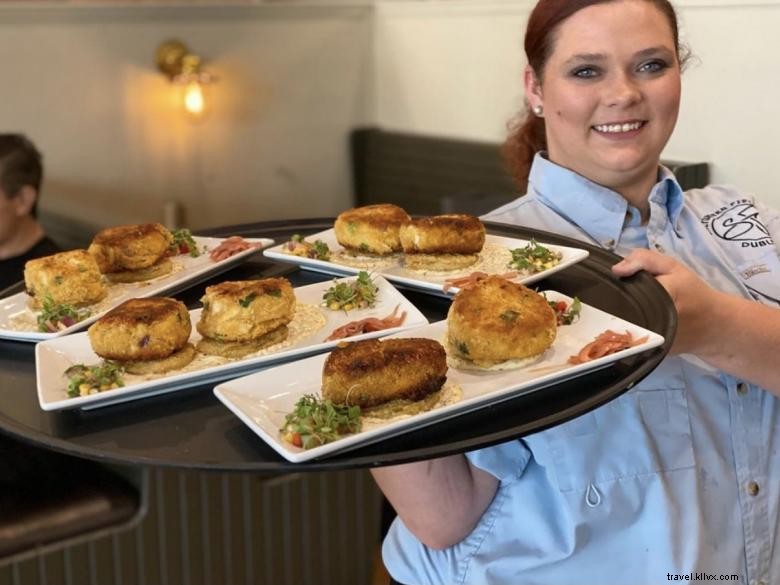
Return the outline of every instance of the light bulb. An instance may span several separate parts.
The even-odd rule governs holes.
[[[184,107],[187,113],[195,117],[199,117],[203,115],[205,108],[205,103],[202,88],[198,81],[191,81],[185,86],[184,97]]]

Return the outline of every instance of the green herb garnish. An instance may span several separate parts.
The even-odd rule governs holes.
[[[247,296],[239,300],[238,303],[244,308],[248,308],[251,303],[258,295],[256,292],[250,292]]]
[[[520,313],[514,310],[509,309],[500,314],[500,318],[505,321],[510,323],[516,321],[516,320]]]
[[[297,401],[292,412],[286,415],[284,423],[280,430],[284,440],[296,446],[308,449],[328,443],[338,439],[342,435],[359,431],[362,427],[360,418],[361,410],[359,406],[337,405],[326,399],[321,399],[313,394],[306,394]]]
[[[467,344],[462,341],[456,340],[455,339],[454,344],[457,350],[460,354],[464,356],[468,356],[469,354],[469,350]]]
[[[330,260],[330,250],[327,244],[321,240],[316,240],[312,243],[307,241],[299,234],[294,234],[285,246],[288,252],[294,255],[320,260],[326,261]]]
[[[188,253],[191,257],[196,257],[200,256],[201,252],[189,229],[183,228],[172,230],[173,241],[169,247],[169,251],[171,255],[186,254]]]
[[[509,267],[526,272],[534,273],[546,270],[560,263],[562,256],[561,252],[556,252],[538,243],[535,239],[531,239],[525,247],[510,250],[512,258],[508,264]]]
[[[557,325],[569,325],[579,318],[582,308],[581,302],[576,296],[572,300],[571,305],[567,305],[566,301],[554,301],[546,300],[555,313],[557,321]]]
[[[354,281],[337,282],[326,291],[323,296],[323,305],[333,310],[342,310],[347,311],[358,308],[365,308],[374,306],[377,300],[378,288],[375,283],[371,280],[370,275],[364,271],[360,271]]]
[[[87,366],[83,364],[77,364],[68,368],[63,374],[69,379],[67,394],[70,397],[84,396],[124,386],[122,375],[124,371],[122,367],[115,363],[105,360],[102,364],[94,366]]]
[[[76,323],[85,319],[91,315],[91,310],[84,308],[78,309],[68,304],[59,304],[55,303],[50,294],[46,293],[43,298],[41,311],[37,317],[38,330],[42,332],[55,332],[71,326]]]

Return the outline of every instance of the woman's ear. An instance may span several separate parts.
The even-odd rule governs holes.
[[[542,91],[541,84],[538,77],[531,66],[527,65],[524,71],[524,83],[526,100],[532,110],[538,109],[539,107],[543,106]]]
[[[37,199],[38,193],[32,186],[24,185],[12,199],[17,216],[22,217],[30,214],[31,213]]]

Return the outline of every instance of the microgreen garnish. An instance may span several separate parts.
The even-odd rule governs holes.
[[[296,446],[307,449],[322,445],[335,440],[345,434],[357,432],[361,429],[360,407],[356,405],[350,406],[333,404],[330,400],[318,398],[315,394],[306,394],[297,401],[292,412],[286,415],[284,423],[280,430],[284,440]]]
[[[42,332],[55,332],[71,326],[76,323],[85,319],[91,315],[91,310],[84,308],[78,309],[68,304],[59,304],[55,303],[50,294],[45,294],[43,298],[41,311],[37,317],[38,330]]]
[[[557,321],[557,325],[569,325],[579,318],[582,308],[581,302],[576,296],[572,300],[571,305],[567,305],[566,301],[554,301],[546,300],[555,313]]]
[[[71,397],[84,396],[124,386],[122,375],[124,371],[122,367],[115,363],[105,360],[102,364],[91,366],[80,364],[74,365],[65,370],[64,374],[69,380],[67,395]]]
[[[556,252],[538,243],[535,239],[531,239],[525,247],[510,250],[512,258],[508,264],[508,266],[524,272],[536,273],[550,268],[560,263],[562,256],[561,252]]]
[[[170,255],[187,254],[187,253],[192,257],[198,257],[201,253],[196,242],[193,237],[189,229],[183,228],[172,230],[173,241],[169,247]]]
[[[299,234],[294,234],[289,242],[285,246],[288,252],[294,255],[318,260],[329,261],[331,252],[327,244],[321,240],[317,239],[313,243],[306,241],[304,237]]]
[[[354,281],[347,281],[337,282],[326,291],[323,296],[323,305],[333,310],[341,310],[348,311],[357,308],[365,308],[374,306],[377,300],[378,288],[366,271],[360,271]]]

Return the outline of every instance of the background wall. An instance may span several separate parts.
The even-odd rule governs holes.
[[[375,82],[376,92],[376,120],[381,127],[490,141],[502,141],[506,123],[522,105],[522,36],[526,19],[534,2],[517,0],[446,0],[422,2],[403,2],[388,0],[377,3]],[[684,94],[680,122],[664,156],[669,159],[710,162],[712,182],[735,184],[758,195],[763,200],[780,209],[778,174],[780,130],[780,70],[775,59],[776,31],[780,29],[780,0],[676,0],[684,35],[697,57],[684,76]]]
[[[4,82],[0,83],[0,130],[27,132],[45,152],[47,171],[43,208],[100,225],[161,219],[166,202],[177,202],[186,208],[184,223],[194,229],[257,220],[334,214],[352,203],[347,133],[357,125],[376,124],[388,129],[500,142],[507,120],[521,107],[522,33],[532,0],[291,0],[247,5],[189,4],[161,6],[139,4],[0,3],[0,52]],[[780,191],[775,182],[780,134],[780,70],[774,56],[774,34],[780,27],[780,0],[678,0],[685,35],[699,59],[685,75],[682,118],[664,157],[674,159],[711,162],[713,181],[735,183],[780,208]],[[175,100],[176,92],[154,66],[155,47],[168,38],[179,38],[207,60],[221,80],[210,88],[211,114],[198,124],[186,119]]]
[[[47,175],[42,206],[49,210],[77,216],[99,225],[162,219],[163,204],[172,200],[186,207],[186,224],[193,228],[295,216],[323,216],[349,205],[351,193],[346,132],[368,119],[371,52],[371,12],[367,6],[336,7],[265,5],[251,6],[29,5],[0,8],[0,52],[4,79],[0,85],[0,129],[27,132],[45,154]],[[210,87],[211,115],[196,124],[187,119],[176,100],[177,92],[154,66],[156,46],[170,38],[179,38],[204,59],[221,80]]]

